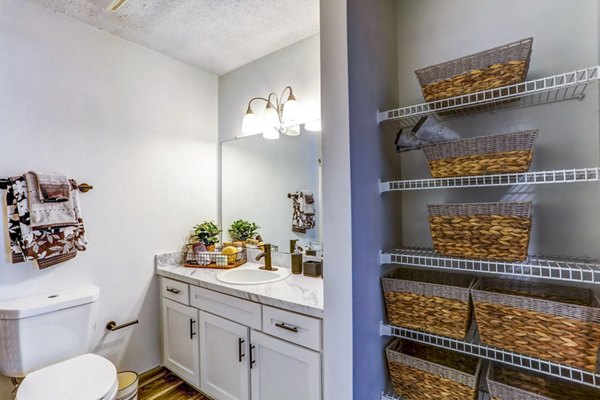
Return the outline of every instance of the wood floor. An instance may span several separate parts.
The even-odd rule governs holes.
[[[141,375],[138,394],[138,400],[211,400],[204,396],[179,378],[166,369],[158,368]]]

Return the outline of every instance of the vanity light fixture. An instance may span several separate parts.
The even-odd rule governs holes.
[[[302,113],[301,108],[294,95],[291,86],[286,86],[279,98],[275,93],[270,93],[267,98],[259,97],[255,97],[250,100],[242,122],[242,133],[245,135],[252,135],[262,133],[265,139],[278,139],[281,133],[290,136],[296,136],[300,134],[300,126],[302,123]],[[255,100],[261,100],[267,102],[266,107],[263,113],[263,120],[261,125],[258,118],[254,113],[251,107],[251,103]],[[289,90],[289,94],[285,102],[282,101],[287,90]]]

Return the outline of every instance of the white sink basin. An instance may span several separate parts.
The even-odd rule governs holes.
[[[248,285],[265,284],[280,281],[287,278],[290,274],[290,269],[286,268],[279,268],[275,271],[261,270],[258,265],[256,266],[252,266],[233,269],[221,272],[216,276],[219,281],[227,284]]]

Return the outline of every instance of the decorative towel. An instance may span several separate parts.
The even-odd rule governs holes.
[[[41,202],[67,202],[70,198],[71,185],[66,175],[59,173],[38,173],[31,171],[36,177],[38,184],[37,188]]]
[[[306,191],[300,191],[291,196],[293,203],[292,231],[298,233],[306,233],[306,230],[314,228],[316,223],[315,220],[315,202],[313,193]]]
[[[7,205],[10,245],[13,264],[29,260],[38,262],[38,268],[43,269],[76,257],[77,251],[85,250],[87,244],[82,220],[80,215],[79,200],[77,191],[73,189],[71,194],[73,205],[76,215],[76,224],[69,226],[38,228],[32,228],[29,207],[27,179],[24,176],[10,179],[7,191]]]
[[[25,174],[27,186],[27,193],[30,217],[30,224],[32,229],[56,228],[70,226],[75,226],[78,224],[73,198],[70,194],[65,202],[49,202],[45,203],[40,200],[41,195],[36,172],[29,172]],[[67,181],[70,190],[70,183],[67,179]]]
[[[300,194],[300,211],[304,213],[305,214],[310,214],[314,215],[315,213],[314,201],[314,197],[313,193],[305,191],[301,191]]]
[[[17,200],[15,196],[15,192],[13,184],[17,183],[10,178],[6,189],[7,191],[6,199],[7,203],[7,216],[8,218],[7,222],[11,255],[11,260],[13,264],[20,263],[25,261],[25,257],[22,251],[23,244],[21,231]],[[24,179],[20,184],[24,185]],[[12,179],[18,179],[17,177]]]

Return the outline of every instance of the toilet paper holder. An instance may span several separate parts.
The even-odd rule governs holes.
[[[115,321],[109,321],[106,325],[106,329],[109,331],[115,331],[134,325],[139,323],[139,320],[135,319],[137,320],[132,321],[119,325],[117,325]]]

